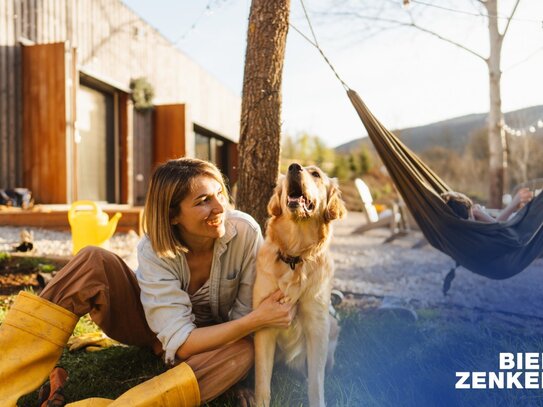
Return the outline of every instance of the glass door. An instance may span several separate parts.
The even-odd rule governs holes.
[[[113,96],[80,84],[77,97],[77,127],[75,140],[77,145],[76,163],[77,181],[77,200],[81,199],[105,202],[115,202],[114,134],[113,127]]]

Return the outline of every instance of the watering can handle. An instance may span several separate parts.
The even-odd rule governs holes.
[[[78,207],[83,206],[88,206],[92,207],[92,212],[96,214],[100,211],[99,207],[98,206],[94,201],[87,200],[83,200],[79,201],[73,202],[68,212],[68,217],[70,221],[72,220],[76,211]]]

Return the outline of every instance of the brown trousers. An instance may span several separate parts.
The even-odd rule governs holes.
[[[135,275],[120,257],[108,251],[95,247],[86,247],[79,252],[51,281],[39,296],[45,299],[59,305],[79,316],[89,313],[92,319],[109,337],[125,344],[151,348],[158,354],[161,350],[160,343],[147,324],[140,298],[140,290]],[[199,385],[202,404],[220,395],[244,377],[253,365],[254,353],[252,341],[248,339],[243,339],[215,350],[192,356],[184,361],[193,369]]]

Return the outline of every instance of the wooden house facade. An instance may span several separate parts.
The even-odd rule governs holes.
[[[146,188],[153,166],[170,158],[190,156],[214,161],[231,181],[236,180],[237,146],[239,134],[240,97],[224,86],[181,52],[152,27],[119,0],[1,0],[0,5],[0,188],[25,187],[31,189],[38,203],[69,203],[76,200],[87,199],[103,202],[141,205],[144,201]],[[141,111],[134,108],[130,81],[137,78],[145,78],[154,90],[153,109]]]

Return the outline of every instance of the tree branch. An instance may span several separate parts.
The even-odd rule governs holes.
[[[342,15],[347,14],[361,19],[384,22],[391,24],[418,29],[420,31],[433,36],[458,47],[475,56],[486,62],[488,58],[486,58],[475,51],[451,39],[445,37],[433,31],[420,26],[416,24],[411,17],[411,22],[406,22],[394,19],[373,16],[369,16],[361,14],[354,12],[350,12],[346,13],[333,13],[337,15]]]
[[[485,62],[487,61],[487,58],[486,58],[475,51],[455,41],[445,37],[433,31],[429,30],[414,23],[411,23],[410,26],[428,34],[436,37],[442,40],[458,47],[479,58]]]
[[[520,0],[516,0],[516,2],[514,6],[510,16],[509,17],[505,28],[503,34],[501,34],[502,38],[505,37],[506,34],[509,28],[511,22],[515,13],[520,2]]]

